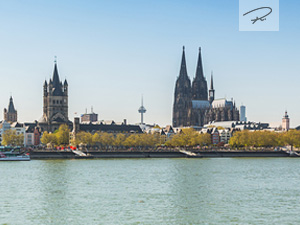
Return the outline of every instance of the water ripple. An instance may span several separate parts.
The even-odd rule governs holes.
[[[300,198],[300,167],[299,160],[286,158],[258,159],[243,159],[122,159],[112,160],[53,160],[21,162],[0,163],[2,177],[0,185],[1,200],[0,209],[0,224],[167,224],[299,224]]]

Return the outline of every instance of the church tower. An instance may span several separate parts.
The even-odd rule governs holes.
[[[290,128],[290,121],[289,117],[287,113],[287,111],[285,111],[285,114],[282,120],[282,130],[284,131],[288,131]]]
[[[213,101],[214,101],[215,97],[215,91],[213,85],[213,72],[211,75],[211,84],[209,92],[209,99],[208,99],[210,103],[211,105]]]
[[[5,108],[4,111],[4,120],[10,123],[17,122],[17,110],[15,110],[15,109],[12,96],[11,95],[8,107],[8,109]]]
[[[196,71],[196,75],[193,81],[192,86],[192,100],[208,100],[207,82],[204,76],[203,69],[201,52],[201,48],[199,48],[198,62],[197,65]]]
[[[43,116],[39,123],[43,130],[46,130],[50,132],[54,132],[62,124],[69,124],[68,115],[68,84],[66,79],[63,85],[61,81],[60,82],[57,66],[56,59],[55,61],[54,70],[53,75],[49,82],[45,81],[43,87]]]
[[[185,54],[185,48],[183,47],[182,59],[181,64],[180,72],[176,82],[174,99],[173,112],[173,127],[177,127],[188,126],[190,125],[191,109],[191,83],[187,73]]]

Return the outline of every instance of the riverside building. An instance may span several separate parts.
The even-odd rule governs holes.
[[[80,118],[81,118],[81,121],[82,123],[87,122],[97,122],[98,120],[98,114],[97,114],[93,112],[93,107],[91,107],[91,113],[87,113],[87,109],[84,115],[83,113]]]

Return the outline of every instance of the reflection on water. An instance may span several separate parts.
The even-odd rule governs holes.
[[[65,219],[69,217],[64,215],[70,215],[69,209],[70,199],[68,199],[67,194],[69,192],[68,185],[72,180],[72,176],[68,175],[68,166],[66,160],[57,160],[55,161],[44,161],[39,176],[38,185],[41,189],[40,190],[40,196],[42,205],[40,207],[41,212],[43,213],[43,218],[39,221],[42,223],[46,218],[48,223],[56,224],[59,222],[67,224]]]
[[[300,223],[298,215],[300,208],[299,204],[300,196],[299,192],[300,180],[300,159],[283,158],[239,159],[231,159],[129,159],[107,160],[52,160],[24,162],[0,162],[1,173],[0,192],[0,224],[139,224],[284,224],[296,224]]]

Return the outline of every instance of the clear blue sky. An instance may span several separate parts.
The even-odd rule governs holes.
[[[42,87],[44,80],[52,77],[54,56],[57,55],[59,74],[62,79],[67,78],[69,85],[69,116],[72,120],[76,111],[79,115],[92,105],[95,112],[99,113],[99,119],[121,121],[126,117],[130,123],[139,122],[140,117],[137,111],[140,105],[141,94],[144,94],[144,104],[147,110],[144,118],[146,123],[157,123],[161,125],[171,124],[175,80],[179,73],[182,45],[186,45],[186,54],[189,77],[194,77],[198,51],[198,47],[202,47],[205,74],[209,78],[211,69],[214,71],[214,84],[216,91],[216,97],[234,98],[239,106],[243,102],[247,108],[248,120],[275,123],[280,123],[286,108],[291,118],[292,126],[300,125],[300,88],[300,44],[300,3],[295,0],[280,1],[280,32],[238,32],[238,1],[210,0],[180,1],[172,0],[147,1],[139,0],[119,1],[33,0],[3,0],[0,4],[0,73],[1,77],[0,100],[0,109],[6,108],[12,92],[20,121],[32,121],[42,116]]]

